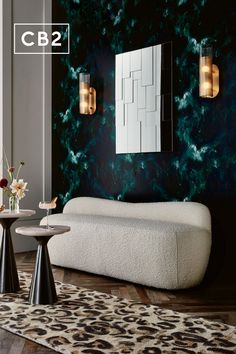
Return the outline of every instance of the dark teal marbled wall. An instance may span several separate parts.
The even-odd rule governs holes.
[[[53,195],[59,195],[59,211],[70,198],[77,196],[91,196],[130,201],[145,201],[190,200],[205,203],[210,209],[212,217],[213,235],[212,251],[208,274],[212,277],[223,281],[236,282],[234,271],[236,242],[235,232],[236,172],[236,0],[217,1],[213,0],[100,0],[53,0],[53,22],[69,22],[71,30],[71,55],[54,55],[53,61]],[[114,74],[115,54],[165,42],[172,41],[174,48],[174,153],[115,154],[115,139]],[[220,94],[214,99],[201,99],[198,94],[198,65],[200,44],[210,42],[214,45],[215,62],[220,68]],[[97,113],[88,117],[79,114],[79,73],[86,70],[91,73],[93,84],[97,91]]]
[[[236,193],[236,46],[236,0],[219,2],[211,0],[130,0],[114,1],[100,0],[54,0],[53,11],[54,22],[58,21],[70,23],[71,33],[71,55],[54,56],[53,79],[53,193],[59,195],[61,206],[72,197],[86,195],[113,199],[135,201],[192,200],[204,202],[208,205],[230,201],[234,204]],[[114,75],[115,54],[172,40],[174,47],[174,99],[175,141],[173,153],[115,154],[115,136]],[[220,93],[216,99],[201,99],[198,94],[198,74],[199,44],[212,41],[214,47],[215,61],[220,70]],[[79,115],[79,73],[86,70],[90,72],[98,95],[98,111],[92,116]]]

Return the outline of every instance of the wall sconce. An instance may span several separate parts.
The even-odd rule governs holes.
[[[90,87],[90,74],[82,73],[80,73],[79,78],[79,84],[80,104],[80,114],[87,114],[91,115],[95,113],[96,109],[96,90],[92,87]]]
[[[212,63],[213,57],[213,51],[212,46],[202,46],[200,49],[199,73],[199,93],[200,97],[207,98],[212,98],[216,97],[219,92],[219,71],[218,66]]]

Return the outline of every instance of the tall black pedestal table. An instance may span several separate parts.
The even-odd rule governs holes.
[[[57,297],[53,275],[48,251],[47,244],[51,237],[70,231],[70,227],[62,225],[53,225],[48,228],[45,226],[40,226],[20,227],[16,229],[16,232],[22,235],[34,237],[38,241],[38,246],[34,273],[32,279],[29,297],[29,304],[53,304],[57,301]]]
[[[20,289],[19,282],[14,253],[11,235],[10,227],[18,218],[22,217],[26,217],[35,214],[35,210],[22,210],[18,213],[10,212],[9,210],[5,210],[0,213],[0,223],[2,226],[3,230],[1,246],[0,257],[0,293],[5,293],[16,292]]]

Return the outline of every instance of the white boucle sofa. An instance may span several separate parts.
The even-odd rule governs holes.
[[[104,275],[158,288],[177,289],[192,287],[200,283],[204,276],[208,263],[211,247],[211,218],[208,208],[200,203],[190,202],[131,203],[86,197],[79,197],[71,200],[66,204],[62,214],[54,214],[49,217],[49,224],[69,225],[72,229],[69,233],[53,237],[49,242],[48,246],[52,264]],[[44,217],[41,224],[47,223]]]

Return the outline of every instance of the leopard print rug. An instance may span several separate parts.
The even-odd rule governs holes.
[[[236,328],[217,322],[211,322],[201,318],[194,318],[184,314],[160,308],[154,305],[146,305],[114,296],[58,282],[56,284],[59,301],[54,305],[29,305],[27,301],[31,276],[25,273],[19,273],[21,286],[21,290],[15,294],[0,294],[0,327],[14,333],[62,353],[71,354],[127,354],[134,353],[138,354],[173,353],[196,353],[200,354],[209,353],[236,353]]]

